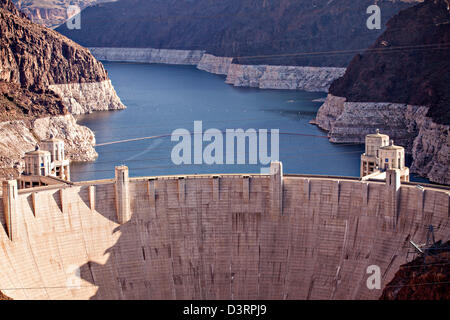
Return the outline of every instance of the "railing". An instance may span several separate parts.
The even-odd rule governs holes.
[[[182,176],[184,179],[193,178],[241,177],[269,176],[271,174],[249,173],[226,173],[222,174],[218,173],[212,174],[202,174],[180,175],[133,177],[129,181],[163,180],[161,179],[178,179]],[[62,186],[82,186],[93,185],[110,184],[116,181],[113,179],[107,179],[76,182],[69,182],[53,177],[45,177],[50,178],[59,184],[23,189],[19,190],[19,193],[24,193],[32,191],[49,190],[61,187]],[[364,180],[358,177],[345,176],[323,175],[299,174],[285,174],[282,176],[289,178],[299,178],[322,179],[344,180],[349,181],[363,181],[381,184],[386,182],[380,180],[370,179]],[[421,186],[427,188],[445,190],[450,190],[450,186],[435,184],[412,182],[403,182],[402,180],[401,185],[406,186]]]

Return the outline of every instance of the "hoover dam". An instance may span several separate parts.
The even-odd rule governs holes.
[[[397,170],[388,170],[386,181],[364,181],[358,178],[297,175],[284,175],[281,162],[273,162],[269,174],[227,174],[129,178],[128,167],[116,167],[115,179],[72,183],[18,190],[16,181],[4,181],[2,191],[2,206],[0,210],[0,291],[14,299],[305,299],[378,299],[383,289],[406,259],[412,247],[409,241],[425,243],[428,226],[434,226],[436,240],[450,241],[450,188],[401,182]],[[367,267],[377,265],[381,271],[381,289],[369,289]]]

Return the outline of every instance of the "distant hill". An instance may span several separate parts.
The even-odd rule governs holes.
[[[97,3],[103,2],[116,1],[114,0],[13,0],[18,9],[34,22],[49,27],[55,27],[61,24],[67,20],[67,7],[70,5],[78,5],[82,9],[90,5],[93,5]]]
[[[116,2],[97,4],[82,11],[82,30],[69,30],[64,24],[56,30],[86,47],[147,47],[165,49],[199,49],[218,56],[236,57],[235,62],[243,64],[304,65],[343,67],[347,65],[355,54],[362,51],[374,42],[383,30],[388,19],[412,4],[399,1],[349,0],[222,0],[120,0]],[[383,26],[382,30],[369,30],[366,25],[368,17],[367,8],[376,2],[380,6]],[[298,55],[299,52],[343,51],[324,54]]]
[[[391,102],[430,106],[428,115],[437,123],[450,125],[450,0],[429,0],[401,12],[388,22],[387,29],[365,53],[356,56],[351,62],[344,76],[333,83],[328,91],[335,96],[346,97],[347,101],[356,102]]]

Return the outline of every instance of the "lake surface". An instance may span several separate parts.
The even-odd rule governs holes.
[[[279,158],[283,163],[284,173],[319,174],[354,176],[359,176],[359,159],[363,149],[363,145],[332,144],[327,140],[325,132],[310,124],[321,104],[312,100],[326,97],[326,93],[311,93],[298,91],[266,90],[233,87],[224,83],[224,77],[210,74],[189,66],[179,66],[105,62],[104,64],[115,88],[122,101],[128,108],[122,111],[99,112],[79,117],[79,123],[92,129],[96,134],[98,158],[94,163],[72,163],[72,179],[77,181],[110,178],[114,177],[114,166],[124,164],[130,167],[130,176],[143,176],[204,173],[257,173],[268,166],[261,163],[251,165],[247,159],[246,164],[236,165],[225,164],[175,165],[171,158],[172,149],[179,141],[171,141],[171,135],[174,130],[182,128],[194,133],[194,121],[202,121],[203,131],[214,128],[223,131],[227,129],[279,129]],[[102,145],[106,143],[153,136],[157,137],[141,140]],[[204,149],[210,142],[206,142],[203,145]]]

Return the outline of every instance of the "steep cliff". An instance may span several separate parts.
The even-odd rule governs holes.
[[[327,91],[332,82],[344,74],[346,68],[320,67],[281,66],[261,65],[246,65],[232,64],[229,69],[227,76],[226,82],[235,86],[255,87],[262,89],[289,89],[309,91],[313,92],[318,91]]]
[[[388,27],[384,34],[362,55],[357,55],[350,64],[344,76],[332,83],[327,100],[319,110],[315,122],[320,127],[329,131],[330,140],[334,142],[363,142],[366,134],[378,128],[406,147],[413,157],[412,171],[439,183],[450,184],[450,136],[450,49],[450,2],[446,0],[428,0],[400,13],[388,22]]]
[[[197,68],[211,73],[223,75],[227,75],[228,76],[230,68],[232,64],[233,58],[225,57],[217,57],[213,55],[209,54],[203,54],[201,61],[197,64]]]
[[[63,103],[61,97],[56,94],[51,90],[47,89],[43,89],[33,92],[17,84],[1,81],[0,82],[0,121],[8,121],[21,119],[25,119],[33,117],[64,115],[69,112]]]
[[[82,28],[71,30],[62,24],[57,30],[82,45],[88,47],[156,48],[162,49],[203,50],[214,56],[235,58],[234,63],[245,65],[329,66],[342,67],[346,66],[355,53],[366,48],[381,34],[382,30],[369,30],[365,24],[369,16],[366,12],[368,7],[374,4],[374,0],[315,0],[266,0],[262,1],[248,0],[122,0],[112,3],[101,3],[81,11]],[[375,2],[380,6],[382,29],[387,20],[400,10],[412,5],[401,1],[380,0]],[[341,51],[333,54],[298,54],[304,52]]]
[[[35,145],[52,134],[66,141],[68,157],[74,160],[94,160],[97,155],[93,147],[95,140],[93,133],[87,128],[77,125],[72,114],[91,112],[95,110],[107,110],[124,108],[116,94],[101,63],[96,60],[87,49],[83,48],[72,41],[51,30],[33,23],[19,13],[10,0],[0,0],[0,146],[0,167],[8,169],[14,166],[20,168],[20,160],[24,153],[34,149]]]
[[[406,264],[402,265],[391,281],[384,289],[380,300],[450,300],[450,268],[448,267],[450,259],[450,242],[438,247],[433,254],[428,255],[427,257],[421,256]]]
[[[54,31],[37,25],[18,15],[15,8],[10,11],[3,8],[11,8],[11,0],[0,0],[4,5],[0,9],[0,80],[11,83],[18,84],[32,91],[40,89],[46,89],[51,85],[59,85],[73,83],[80,83],[80,90],[90,91],[90,87],[85,83],[99,83],[109,81],[107,74],[101,63],[92,56],[89,51]],[[112,100],[108,101],[108,104],[100,109],[120,109],[124,107],[117,96]],[[105,95],[115,96],[114,89],[110,86],[104,85]],[[90,105],[83,102],[82,107],[89,111]]]
[[[428,0],[423,3],[401,12],[388,22],[387,29],[363,55],[356,55],[348,67],[346,74],[341,78],[334,82],[330,89],[330,93],[336,96],[346,97],[347,101],[354,102],[366,101],[375,102],[387,102],[406,103],[414,105],[425,105],[430,107],[428,115],[432,117],[435,122],[450,125],[450,0]]]
[[[55,116],[0,122],[0,167],[15,167],[19,172],[23,165],[21,159],[27,151],[33,150],[36,145],[42,140],[47,138],[52,134],[56,137],[65,141],[65,147],[68,158],[77,161],[89,161],[94,160],[98,155],[93,147],[95,144],[95,137],[92,131],[86,127],[78,125],[75,119],[70,113],[66,115]]]

